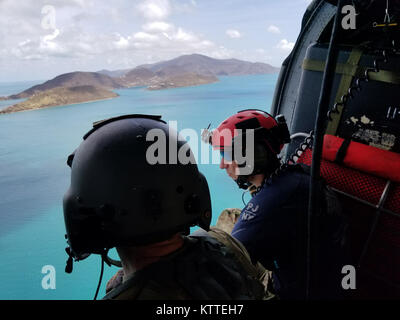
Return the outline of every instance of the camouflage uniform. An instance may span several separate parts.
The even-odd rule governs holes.
[[[180,249],[137,272],[127,280],[121,284],[123,273],[121,269],[107,284],[107,295],[102,299],[133,300],[185,300],[189,299],[204,300],[221,300],[242,299],[259,300],[269,298],[262,283],[266,275],[265,269],[253,265],[246,250],[240,243],[225,232],[217,228],[212,228],[205,236],[194,236],[184,237],[184,244]]]

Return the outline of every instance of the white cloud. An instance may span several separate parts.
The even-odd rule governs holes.
[[[197,41],[199,39],[193,33],[187,32],[181,28],[178,28],[177,32],[173,35],[172,39],[174,39],[178,41],[189,42]]]
[[[226,30],[226,34],[231,38],[241,38],[242,36],[242,35],[238,30],[230,29],[228,30]]]
[[[54,29],[43,29],[41,25],[41,9],[49,0],[38,0],[34,2],[22,2],[18,4],[13,0],[0,0],[0,60],[7,61],[7,74],[17,77],[16,68],[23,64],[27,67],[25,74],[32,73],[32,77],[45,78],[49,74],[53,75],[76,70],[98,70],[106,66],[111,69],[128,68],[144,63],[149,63],[173,58],[183,54],[199,53],[218,58],[247,58],[236,50],[232,50],[213,42],[203,34],[188,27],[184,27],[173,20],[175,16],[187,14],[200,9],[200,4],[190,0],[179,2],[175,0],[144,0],[132,2],[125,0],[116,0],[117,5],[104,2],[98,3],[91,0],[52,0],[58,14]],[[244,37],[240,31],[232,29],[226,33],[233,38]],[[135,11],[137,20],[129,17]]]
[[[139,10],[145,18],[151,20],[164,19],[169,16],[169,15],[171,11],[171,6],[168,0],[147,0],[137,6]]]
[[[294,42],[290,42],[286,39],[283,39],[279,41],[279,42],[276,46],[276,48],[286,51],[291,51],[293,48],[295,43]]]
[[[43,37],[43,42],[49,42],[54,40],[60,33],[59,29],[55,29],[52,34],[49,34]]]
[[[51,34],[44,36],[39,39],[33,40],[29,39],[19,42],[17,46],[13,47],[10,51],[11,55],[20,59],[25,60],[35,60],[46,59],[50,56],[60,57],[69,55],[68,48],[65,47],[58,42],[54,41],[59,34],[59,30],[55,30],[53,34]]]
[[[103,38],[86,39],[85,43],[92,46],[92,49],[87,48],[86,54],[114,54],[117,49],[119,56],[128,55],[141,55],[144,57],[157,51],[158,59],[168,59],[182,54],[199,53],[207,54],[211,50],[215,50],[215,44],[209,40],[191,31],[173,25],[165,22],[165,24],[151,25],[149,24],[142,26],[142,31],[135,32],[130,36],[126,36],[116,33],[108,36],[103,34]],[[147,33],[145,30],[153,31]],[[106,39],[108,37],[111,39]]]
[[[208,40],[201,40],[203,41],[194,42],[190,44],[191,49],[192,47],[192,51],[194,54],[193,50],[196,51],[202,51],[211,48],[212,48],[216,45],[214,43]]]
[[[197,6],[197,5],[196,1],[192,0],[190,1],[187,0],[183,1],[171,1],[171,11],[173,11],[175,13],[189,13],[194,12]]]
[[[156,22],[151,22],[146,24],[142,26],[143,30],[147,31],[148,32],[166,32],[172,29],[174,27],[170,24],[162,21],[154,21]]]
[[[115,41],[114,42],[115,45],[117,49],[125,49],[129,47],[130,43],[130,41],[131,37],[124,37],[118,34],[117,33],[117,37],[119,37],[119,39]]]
[[[62,54],[64,53],[64,49],[58,43],[54,41],[60,34],[60,31],[57,29],[55,29],[52,34],[44,35],[46,36],[41,37],[39,47],[39,51],[40,51],[45,54],[47,53],[54,54]]]
[[[146,49],[150,49],[154,46],[150,43],[142,42],[134,42],[132,46],[136,49],[142,49],[142,50]]]
[[[93,6],[94,4],[94,2],[93,1],[83,0],[74,0],[70,1],[70,2],[74,3],[79,6],[83,8],[90,6]],[[66,0],[65,2],[67,2]]]
[[[141,32],[138,32],[133,35],[133,39],[135,40],[147,42],[152,42],[160,40],[158,39],[160,38],[156,35],[140,31]]]
[[[280,34],[281,32],[279,28],[280,27],[278,27],[274,25],[270,25],[267,30],[269,32],[275,34]]]
[[[215,44],[196,33],[173,24],[167,20],[168,16],[172,13],[178,13],[189,12],[198,4],[194,1],[190,1],[186,3],[170,2],[167,0],[146,0],[136,7],[147,22],[141,26],[142,30],[133,34],[132,38],[127,40],[131,43],[127,46],[128,50],[134,50],[139,51],[148,56],[151,52],[157,52],[158,57],[163,55],[169,58],[174,51],[178,55],[185,53],[205,53],[206,50],[215,49]]]

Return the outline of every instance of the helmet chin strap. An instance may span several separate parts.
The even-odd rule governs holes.
[[[110,258],[108,255],[108,253],[109,249],[105,249],[103,253],[101,255],[101,270],[99,279],[96,291],[94,298],[94,300],[96,300],[98,295],[101,284],[103,278],[104,268],[104,263],[105,263],[109,266],[113,265],[118,267],[122,267],[122,266],[121,262]]]
[[[240,189],[244,189],[248,191],[249,191],[252,196],[252,197],[256,195],[262,187],[263,186],[265,181],[265,177],[269,175],[267,175],[265,174],[264,178],[260,186],[259,184],[258,186],[252,182],[248,181],[251,176],[247,176],[239,175],[237,179],[235,181],[239,187]]]
[[[249,189],[248,190],[251,196],[254,197],[259,191],[261,187],[262,186],[257,186],[253,184],[249,187]]]
[[[122,267],[122,265],[121,261],[115,260],[111,258],[106,254],[103,258],[105,263],[109,266],[113,265],[117,267]]]
[[[73,264],[74,260],[77,261],[85,259],[85,258],[90,255],[88,254],[84,256],[80,259],[74,259],[74,256],[69,246],[65,249],[65,250],[68,256],[68,258],[66,263],[65,272],[68,273],[72,273],[73,269]],[[109,252],[108,248],[101,256],[105,263],[109,266],[113,265],[120,268],[122,267],[122,265],[121,261],[115,260],[111,258],[108,255],[108,250]]]
[[[241,190],[242,189],[243,189],[247,190],[252,184],[248,181],[248,177],[246,176],[238,176],[238,177],[235,181]]]

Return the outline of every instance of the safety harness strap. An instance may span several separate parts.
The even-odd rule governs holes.
[[[343,74],[336,94],[335,103],[340,102],[342,97],[347,93],[351,85],[353,78],[357,75],[347,75]],[[336,133],[340,120],[342,116],[343,106],[339,104],[337,108],[338,113],[332,113],[331,116],[332,120],[328,124],[327,129],[327,133],[332,132]],[[347,64],[348,64],[356,68],[358,67],[358,64],[362,55],[362,51],[358,48],[354,48],[351,52],[348,59]]]
[[[336,68],[336,72],[342,74],[341,80],[338,88],[334,103],[337,103],[341,101],[341,97],[346,94],[350,86],[353,79],[358,73],[358,64],[362,54],[362,51],[358,48],[354,48],[351,52],[348,59],[347,63],[343,64],[337,64]],[[338,113],[332,113],[331,118],[328,124],[327,129],[327,133],[335,134],[341,118],[342,112],[342,106],[338,105],[337,109]],[[325,66],[325,62],[320,61],[322,62],[322,72]]]
[[[342,75],[335,99],[335,103],[340,102],[342,97],[346,94],[351,85],[353,78],[363,76],[368,68],[358,65],[362,55],[362,50],[359,48],[353,48],[346,63],[337,63],[335,71],[338,74]],[[369,72],[368,76],[370,80],[388,83],[398,85],[400,84],[400,74],[398,73],[386,70],[380,70],[377,72]],[[330,117],[331,117],[327,127],[326,133],[329,134],[335,135],[341,119],[343,109],[343,105],[337,104],[337,113],[331,113]],[[302,66],[304,70],[323,72],[325,67],[325,61],[322,61],[310,59],[305,59]]]
[[[346,155],[347,151],[351,141],[350,139],[345,139],[339,148],[335,158],[334,162],[338,164],[342,164]]]
[[[400,85],[400,74],[398,74],[398,73],[386,70],[381,70],[378,72],[373,72],[369,73],[369,79],[371,80]]]
[[[369,79],[375,81],[383,82],[393,84],[400,84],[400,74],[392,71],[386,70],[380,70],[377,72],[373,72],[369,73]],[[360,66],[344,63],[338,63],[336,66],[335,73],[343,75],[353,76],[362,76],[368,68]],[[315,60],[311,59],[304,59],[302,67],[304,70],[322,72],[324,71],[325,63],[324,61]]]
[[[325,61],[322,61],[310,59],[305,59],[303,62],[302,68],[305,70],[312,71],[323,72],[325,67]],[[337,63],[336,66],[335,73],[345,75],[354,76],[359,72],[358,70],[358,66],[356,65],[352,65],[345,63]]]

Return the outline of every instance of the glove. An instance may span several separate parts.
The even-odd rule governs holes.
[[[236,222],[237,222],[241,212],[241,210],[237,208],[228,208],[224,210],[223,210],[219,216],[216,225],[216,227],[228,233],[228,234],[232,234],[231,233]]]

